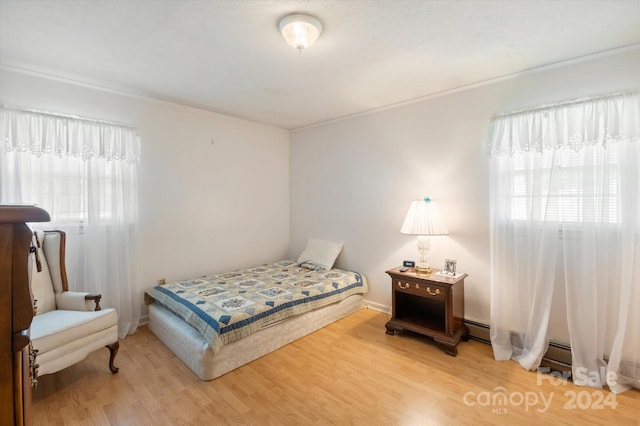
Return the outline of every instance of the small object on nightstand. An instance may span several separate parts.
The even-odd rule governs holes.
[[[392,317],[385,325],[387,334],[393,335],[397,330],[407,330],[430,337],[449,355],[457,356],[457,346],[460,340],[467,341],[469,337],[469,329],[464,323],[464,279],[468,275],[461,273],[454,277],[438,275],[439,270],[434,270],[434,275],[424,276],[412,271],[402,271],[403,267],[385,271],[392,277]]]
[[[456,268],[457,260],[447,259],[445,261],[445,267],[443,272],[451,276],[456,276]]]
[[[402,267],[400,267],[399,270],[401,272],[407,272],[410,268],[406,266]]]
[[[414,261],[404,260],[403,263],[403,267],[406,267],[411,268],[415,267],[415,263]]]

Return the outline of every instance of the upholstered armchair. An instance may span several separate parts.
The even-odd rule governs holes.
[[[106,346],[110,352],[109,367],[112,373],[117,373],[119,369],[114,366],[114,360],[119,348],[117,329],[117,312],[113,309],[100,309],[100,295],[68,291],[68,286],[65,263],[65,233],[61,231],[35,231],[34,235],[36,239],[36,249],[31,276],[31,287],[36,311],[31,326],[30,334],[32,343],[37,352],[38,376],[53,373],[79,362],[92,352]]]

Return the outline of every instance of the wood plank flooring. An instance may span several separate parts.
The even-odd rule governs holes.
[[[640,420],[640,391],[632,390],[615,396],[605,391],[552,382],[549,377],[525,371],[513,361],[499,362],[493,360],[490,346],[477,341],[461,342],[455,358],[446,355],[427,338],[411,334],[385,335],[386,314],[364,309],[215,380],[206,382],[200,380],[145,327],[120,342],[120,351],[115,361],[121,372],[113,376],[108,370],[108,349],[96,352],[78,364],[55,374],[41,377],[39,388],[34,394],[34,425],[293,425],[352,424],[357,425],[564,424],[568,425],[593,424],[638,425]],[[542,397],[551,401],[546,409]],[[610,395],[610,400],[597,401]]]

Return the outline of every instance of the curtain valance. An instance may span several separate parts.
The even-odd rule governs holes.
[[[3,152],[18,151],[25,152],[29,151],[33,154],[39,156],[45,153],[53,153],[59,156],[69,156],[80,157],[84,159],[95,158],[103,158],[107,160],[124,160],[128,162],[139,162],[140,154],[140,140],[134,129],[126,127],[95,121],[43,113],[2,108],[0,112],[0,148]]]
[[[640,93],[617,94],[604,97],[579,100],[499,115],[491,120],[487,136],[487,151],[490,156],[501,155],[511,155],[515,153],[533,151],[542,152],[543,149],[555,149],[566,148],[578,151],[583,147],[598,144],[605,146],[610,143],[624,140],[633,141],[640,139],[640,129],[638,117],[640,117]]]

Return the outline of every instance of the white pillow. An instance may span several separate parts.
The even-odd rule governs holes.
[[[306,247],[297,260],[297,264],[312,269],[328,270],[332,268],[335,261],[341,251],[343,246],[343,242],[335,242],[313,239],[309,239]]]

